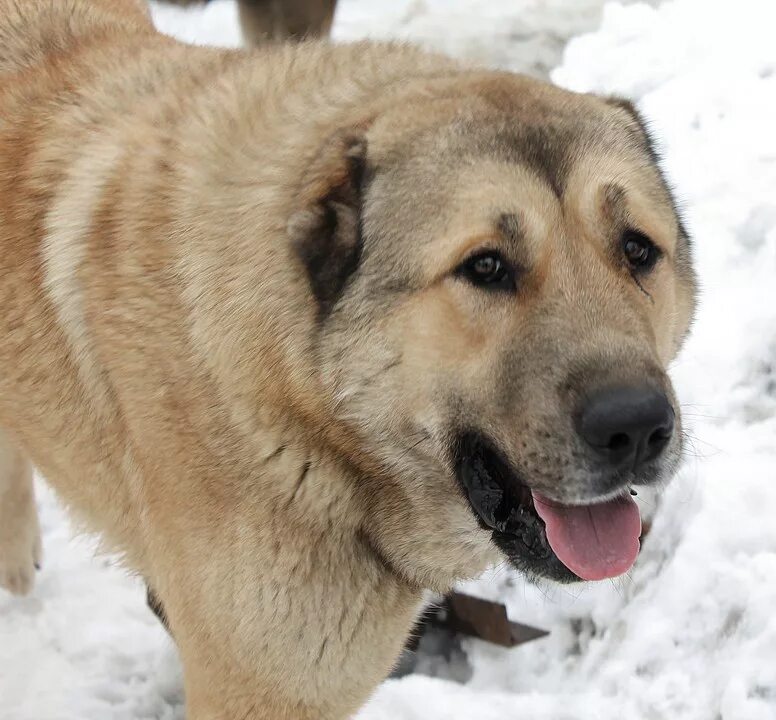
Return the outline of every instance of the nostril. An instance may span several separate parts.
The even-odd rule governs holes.
[[[607,446],[608,449],[614,452],[621,452],[629,449],[631,442],[631,438],[626,433],[617,433],[612,435]]]
[[[645,453],[645,460],[651,460],[658,456],[667,446],[673,434],[673,427],[661,427],[656,430],[649,436]]]
[[[649,438],[648,441],[649,446],[663,446],[669,441],[672,433],[668,428],[659,428],[652,433]]]

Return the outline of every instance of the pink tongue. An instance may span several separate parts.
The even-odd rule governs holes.
[[[631,568],[639,552],[641,528],[641,519],[637,505],[631,497],[625,496],[607,502],[586,506],[564,506],[533,492],[534,505],[538,514],[545,524],[547,538],[551,547],[562,563],[584,580],[599,580],[619,576]]]

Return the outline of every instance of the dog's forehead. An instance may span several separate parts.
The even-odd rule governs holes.
[[[601,156],[612,158],[631,174],[638,173],[659,181],[659,173],[654,152],[640,119],[628,103],[567,91],[520,76],[499,76],[461,86],[456,97],[431,98],[423,108],[413,106],[413,112],[398,114],[402,132],[394,135],[388,152],[377,160],[380,165],[387,159],[387,168],[405,172],[425,189],[453,184],[462,167],[467,168],[482,162],[524,166],[544,182],[560,199],[566,190],[568,179],[580,165],[596,165]]]
[[[513,211],[529,203],[529,196],[535,196],[542,187],[561,205],[577,201],[577,195],[613,185],[626,194],[630,190],[649,196],[656,206],[671,208],[669,193],[646,139],[624,113],[612,109],[612,113],[586,111],[584,107],[573,118],[566,107],[553,116],[550,107],[510,116],[499,113],[463,114],[412,137],[401,151],[394,154],[391,162],[378,168],[380,194],[384,199],[392,198],[400,211],[398,217],[411,218],[415,209],[421,216],[415,220],[424,226],[436,218],[441,220],[455,213],[455,205],[466,204],[466,215],[473,220],[485,210],[492,214],[493,206],[501,203],[504,211]]]
[[[473,119],[453,125],[448,132],[454,140],[446,142],[451,151],[460,161],[468,164],[483,160],[495,160],[501,163],[523,165],[546,183],[559,199],[565,194],[569,177],[579,164],[586,164],[603,156],[616,158],[623,165],[649,173],[655,169],[654,157],[645,138],[626,116],[616,117],[620,113],[595,112],[583,106],[578,114],[571,115],[563,111],[553,113],[549,107],[543,113],[534,112],[489,118],[485,123]]]

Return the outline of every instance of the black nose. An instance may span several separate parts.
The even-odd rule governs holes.
[[[674,430],[674,410],[665,394],[649,386],[632,386],[606,387],[596,392],[586,401],[577,417],[577,430],[586,443],[595,451],[599,458],[614,467],[630,466],[636,469],[641,465],[660,456],[670,441]]]

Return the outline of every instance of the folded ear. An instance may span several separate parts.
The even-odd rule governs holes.
[[[300,195],[302,208],[293,214],[289,220],[288,231],[292,247],[306,269],[311,289],[317,301],[320,318],[328,315],[342,292],[348,279],[358,268],[361,252],[361,216],[362,187],[368,143],[362,133],[337,133],[327,142],[309,168]]]

